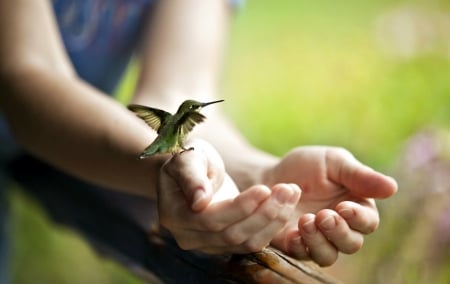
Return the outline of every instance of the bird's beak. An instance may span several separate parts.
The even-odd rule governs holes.
[[[208,105],[216,103],[222,102],[225,100],[221,99],[223,100],[218,100],[210,102],[204,103],[200,106],[203,107],[204,107]]]

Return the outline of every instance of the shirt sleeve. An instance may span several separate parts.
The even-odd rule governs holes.
[[[236,10],[238,10],[244,6],[246,1],[244,0],[228,0],[228,1],[233,9]]]

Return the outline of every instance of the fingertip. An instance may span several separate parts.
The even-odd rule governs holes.
[[[386,178],[388,183],[390,184],[390,188],[392,189],[392,194],[395,194],[398,190],[398,184],[397,182],[393,177],[385,175]]]
[[[336,206],[336,212],[342,217],[346,220],[348,220],[354,217],[355,215],[355,211],[353,202],[349,201],[345,201],[340,203]]]
[[[336,261],[338,254],[337,250],[329,241],[323,233],[319,228],[320,224],[320,216],[309,213],[302,216],[299,221],[299,229],[302,239],[303,245],[306,251],[309,258],[314,261],[321,266],[328,266],[332,264]],[[326,211],[321,214],[325,215]]]
[[[272,188],[272,192],[274,192],[274,195],[278,202],[282,204],[288,203],[295,204],[299,201],[301,193],[300,187],[296,184],[292,183],[278,183],[280,184],[275,184]]]
[[[307,214],[302,215],[299,219],[298,223],[299,229],[302,229],[304,225],[312,222],[313,224],[315,221],[316,216],[314,214],[310,213],[305,213]]]
[[[297,259],[304,260],[309,260],[310,258],[308,250],[301,236],[297,233],[296,235],[291,237],[288,242],[288,249],[289,255],[290,255]]]
[[[398,189],[398,185],[396,181],[393,177],[382,174],[377,172],[380,176],[377,183],[376,181],[374,184],[373,192],[372,190],[374,196],[368,196],[373,198],[382,199],[387,198],[391,196],[396,193]]]
[[[350,176],[350,173],[346,178],[342,180],[342,184],[348,188],[351,191],[355,193],[360,197],[368,198],[383,199],[387,198],[391,196],[397,192],[398,185],[395,179],[391,177],[367,167],[363,167],[358,170],[353,171]],[[353,178],[350,178],[351,175]]]
[[[253,197],[255,200],[256,201],[261,202],[268,198],[271,194],[272,193],[270,189],[266,186],[260,185],[262,186],[256,186],[252,188],[253,192],[254,190]]]
[[[336,215],[336,211],[331,209],[326,209],[328,208],[320,210],[316,213],[316,217],[319,219],[321,218],[325,218],[331,215]]]
[[[346,221],[350,228],[354,230],[364,234],[368,234],[374,232],[378,227],[380,222],[380,218],[378,212],[377,214],[375,203],[373,201],[365,205],[349,201],[344,201],[336,206],[336,212]]]
[[[340,220],[339,215],[334,210],[328,209],[322,209],[317,213],[316,218],[316,225],[322,230],[333,230],[337,225],[337,224]]]
[[[299,199],[301,197],[302,191],[299,185],[294,183],[290,183],[288,184],[291,188],[291,189],[294,193],[292,198],[295,199]]]

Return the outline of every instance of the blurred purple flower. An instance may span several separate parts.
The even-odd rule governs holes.
[[[401,181],[420,195],[432,192],[450,192],[450,140],[448,138],[450,134],[447,130],[443,130],[435,128],[427,128],[411,137],[406,143],[405,148],[401,157],[399,167]]]
[[[442,246],[446,246],[449,244],[450,240],[450,203],[449,205],[440,215],[437,220],[436,233],[436,237],[437,245],[442,248]]]
[[[409,139],[406,145],[404,153],[405,165],[411,170],[419,168],[425,166],[429,163],[437,158],[438,151],[436,143],[436,138],[434,134],[431,130],[424,130],[426,131],[420,132]]]

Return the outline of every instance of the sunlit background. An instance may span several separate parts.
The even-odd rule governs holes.
[[[248,0],[246,4],[234,17],[229,48],[223,80],[223,97],[227,100],[223,106],[236,125],[253,144],[280,156],[293,147],[312,144],[335,145],[347,148],[359,159],[378,170],[391,174],[398,178],[401,190],[394,199],[378,202],[382,218],[379,230],[368,238],[362,251],[346,258],[329,271],[350,283],[450,283],[450,186],[450,93],[450,4],[449,0],[386,1],[358,1]],[[95,254],[75,233],[52,224],[38,205],[16,189],[11,197],[13,242],[11,269],[14,283],[143,283],[114,262]],[[133,75],[132,71],[118,93],[122,98],[132,90]]]

